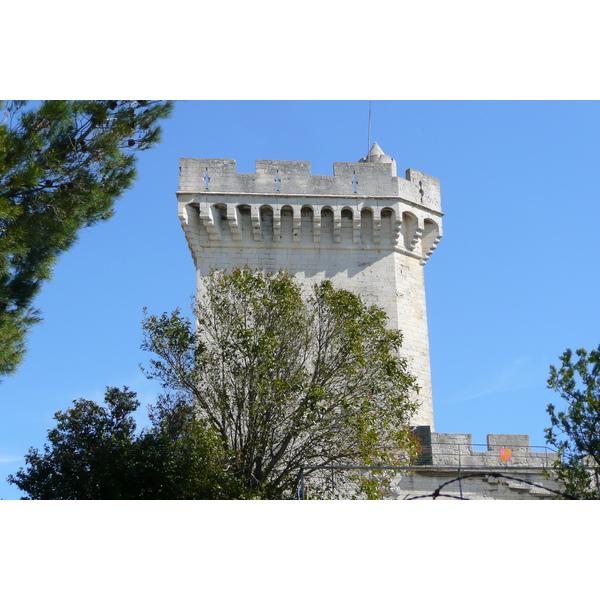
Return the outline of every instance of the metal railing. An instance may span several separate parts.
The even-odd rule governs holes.
[[[492,445],[454,442],[427,442],[420,445],[414,465],[423,467],[430,466],[434,468],[452,467],[485,468],[495,467],[547,469],[551,468],[557,458],[556,452],[545,446],[537,446],[510,444],[503,445],[499,444]],[[510,453],[501,453],[501,450],[510,450]]]

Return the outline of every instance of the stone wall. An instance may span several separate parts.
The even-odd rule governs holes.
[[[423,496],[431,499],[436,490],[456,498],[477,499],[553,499],[557,497],[551,490],[557,490],[558,486],[552,477],[552,466],[558,455],[543,448],[530,448],[528,435],[505,435],[491,434],[487,436],[487,446],[480,448],[472,444],[470,434],[447,434],[430,432],[428,427],[419,427],[416,431],[422,442],[419,460],[416,467],[402,471],[394,480],[389,499],[406,499]],[[502,449],[512,451],[509,460],[505,462],[502,458]],[[444,484],[463,476],[461,480],[439,488]],[[448,499],[445,495],[437,499]]]

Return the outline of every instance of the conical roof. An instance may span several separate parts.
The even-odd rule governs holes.
[[[385,154],[380,147],[376,141],[372,146],[369,152],[369,157],[378,157],[385,156]]]
[[[394,176],[395,174],[395,160],[391,157],[385,154],[377,142],[374,142],[369,152],[369,154],[365,157],[360,159],[358,162],[362,163],[366,162],[373,163],[377,163],[392,164],[393,166]]]

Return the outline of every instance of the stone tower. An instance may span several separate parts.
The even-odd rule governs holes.
[[[196,266],[198,291],[202,290],[202,279],[212,268],[227,269],[246,266],[273,271],[283,268],[308,285],[329,278],[335,285],[360,294],[366,301],[381,306],[390,317],[390,325],[404,333],[403,351],[420,386],[419,399],[421,406],[413,424],[433,427],[433,411],[423,266],[443,235],[439,180],[409,168],[405,178],[396,176],[396,162],[375,143],[367,156],[355,163],[334,163],[334,176],[310,175],[310,162],[257,160],[255,173],[237,173],[235,160],[181,158],[178,197],[180,219]]]

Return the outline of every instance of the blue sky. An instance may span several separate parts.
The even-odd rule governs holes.
[[[546,385],[549,364],[556,364],[565,347],[594,349],[600,342],[597,311],[600,295],[596,271],[600,242],[596,229],[600,216],[598,159],[600,124],[600,103],[590,101],[372,101],[371,139],[397,161],[399,176],[409,167],[440,178],[445,235],[425,267],[436,431],[471,433],[475,444],[484,444],[488,433],[529,434],[533,445],[544,445],[543,430],[548,424],[546,404],[561,401]],[[35,304],[43,311],[44,322],[31,330],[28,353],[18,373],[0,383],[0,499],[19,499],[19,489],[4,482],[7,475],[17,471],[29,446],[42,447],[56,411],[67,409],[74,398],[102,399],[105,386],[130,386],[145,404],[154,400],[159,386],[146,380],[138,366],[150,357],[140,350],[142,308],[158,313],[180,307],[188,311],[195,284],[194,266],[177,216],[176,193],[179,157],[233,158],[239,172],[253,172],[255,159],[310,160],[312,174],[333,174],[333,162],[354,162],[366,154],[369,101],[178,101],[172,118],[164,122],[163,143],[139,156],[139,175],[135,185],[118,202],[113,219],[82,231],[78,243],[58,261],[53,280],[45,285]],[[145,424],[145,410],[141,410],[139,422]]]

